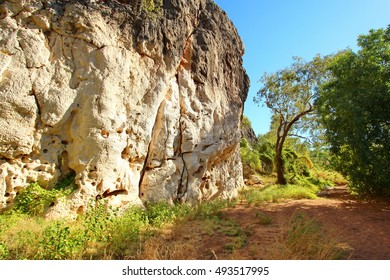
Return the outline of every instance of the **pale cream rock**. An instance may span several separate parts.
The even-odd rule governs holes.
[[[50,188],[64,175],[75,171],[77,189],[68,197],[60,199],[46,213],[47,218],[73,217],[85,211],[90,204],[102,199],[122,211],[131,206],[160,201],[193,203],[220,197],[230,199],[236,197],[238,188],[243,185],[241,160],[239,154],[240,122],[249,82],[242,65],[243,46],[236,30],[223,12],[210,0],[180,1],[166,1],[165,16],[161,18],[143,13],[136,1],[47,1],[30,1],[12,0],[1,5],[0,18],[0,207],[4,209],[30,183],[36,181],[43,187]]]

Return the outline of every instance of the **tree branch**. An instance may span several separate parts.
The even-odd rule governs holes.
[[[288,134],[288,136],[295,137],[307,140],[310,144],[314,144],[313,143],[310,138],[295,134]]]

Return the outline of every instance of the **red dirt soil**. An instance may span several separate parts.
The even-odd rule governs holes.
[[[229,208],[224,211],[225,218],[235,221],[240,227],[249,233],[245,246],[232,254],[223,250],[223,236],[216,235],[206,238],[207,250],[220,259],[264,259],[268,248],[274,243],[277,237],[281,235],[282,229],[287,225],[294,213],[301,213],[319,222],[323,229],[330,232],[333,238],[348,250],[348,259],[378,260],[385,259],[390,260],[390,201],[366,201],[357,199],[348,193],[345,187],[339,187],[327,191],[321,198],[313,200],[306,199],[300,200],[290,200],[279,203],[266,203],[259,206],[249,206],[244,202],[239,204],[234,208]],[[268,224],[261,224],[254,219],[259,213],[263,213],[272,218],[272,222]]]

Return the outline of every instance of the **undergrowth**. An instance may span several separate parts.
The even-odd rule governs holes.
[[[115,209],[110,208],[104,200],[92,204],[85,212],[72,221],[66,220],[49,221],[41,217],[47,207],[58,199],[71,193],[75,187],[73,182],[74,178],[70,177],[62,180],[50,189],[44,189],[36,183],[31,184],[24,192],[20,193],[15,203],[14,207],[0,215],[0,259],[109,259],[193,259],[199,257],[196,247],[198,242],[203,242],[202,237],[195,234],[194,227],[202,228],[202,234],[213,236],[222,236],[227,240],[223,248],[226,254],[232,255],[239,250],[246,248],[250,233],[247,229],[241,228],[237,222],[225,218],[223,209],[234,207],[237,201],[216,200],[199,204],[194,206],[163,203],[148,204],[145,208],[134,207],[119,215]],[[296,183],[285,186],[275,185],[270,185],[262,189],[248,188],[241,193],[241,199],[247,200],[249,204],[257,204],[269,201],[278,202],[285,199],[316,198],[315,194],[325,184],[321,178],[304,179],[296,178]],[[306,232],[300,228],[307,226],[297,218],[291,225],[291,232],[280,240],[283,250],[279,248],[277,252],[282,252],[282,256],[287,256],[289,243],[293,244],[294,230]],[[267,226],[273,222],[270,216],[258,211],[253,218],[255,223],[259,226]],[[304,247],[290,250],[306,250]],[[191,234],[191,241],[187,238]],[[169,233],[174,228],[174,232]]]
[[[293,215],[288,226],[288,230],[278,238],[275,244],[269,249],[267,259],[282,260],[328,260],[345,259],[347,252],[341,247],[339,243],[335,241],[331,234],[325,232],[321,225],[316,220],[312,219],[301,213],[298,213]]]
[[[149,14],[154,14],[158,15],[162,13],[163,1],[164,0],[142,0],[141,2],[141,6],[144,11]]]
[[[252,205],[258,205],[265,202],[280,202],[287,199],[313,199],[317,198],[316,193],[318,192],[318,188],[314,186],[310,186],[294,185],[288,184],[290,185],[272,185],[261,189],[255,188],[250,188],[246,189],[241,192],[241,197],[247,200],[248,204]]]
[[[304,176],[296,175],[289,179],[289,184],[285,185],[280,185],[274,184],[275,178],[273,175],[262,176],[262,178],[265,183],[265,187],[248,187],[242,190],[240,194],[241,198],[247,201],[249,204],[258,205],[265,202],[281,202],[288,199],[316,199],[319,192],[329,187],[339,186],[348,184],[348,181],[343,176],[336,172],[330,171],[320,171],[313,169],[310,176]]]
[[[43,214],[47,208],[54,205],[58,200],[71,194],[77,187],[74,182],[75,173],[71,172],[60,180],[51,188],[46,189],[42,187],[36,182],[30,183],[21,193],[16,196],[15,201],[13,205],[12,211],[18,212],[23,214],[27,214],[33,216],[38,216]]]
[[[119,217],[114,209],[108,209],[107,204],[102,201],[96,206],[91,207],[74,221],[61,220],[53,221],[45,220],[38,216],[31,216],[35,211],[22,211],[18,209],[0,215],[0,259],[136,259],[145,258],[145,244],[154,237],[163,229],[174,223],[178,223],[185,219],[189,220],[210,219],[217,217],[222,209],[232,205],[228,201],[205,202],[194,207],[187,205],[171,205],[167,203],[148,204],[146,209],[138,208],[131,208]]]

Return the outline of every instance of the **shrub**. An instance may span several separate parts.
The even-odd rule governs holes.
[[[178,214],[178,208],[167,203],[163,202],[158,202],[160,203],[155,203],[147,205],[147,210],[146,214],[149,222],[151,225],[159,227],[160,226],[164,223],[171,222],[177,218]]]
[[[142,0],[141,4],[142,8],[145,12],[150,13],[160,14],[162,11],[163,4],[163,0]]]
[[[36,182],[30,183],[21,193],[16,196],[14,204],[13,209],[18,212],[34,216],[42,215],[47,208],[60,198],[68,195],[74,191],[77,187],[74,183],[75,173],[70,173],[61,180],[51,189],[47,189],[43,188]]]
[[[43,214],[44,210],[53,202],[56,200],[58,193],[55,191],[50,191],[43,188],[37,183],[32,183],[22,191],[15,199],[15,203],[13,209],[16,211],[34,216]]]
[[[39,242],[39,248],[36,256],[34,257],[37,259],[45,259],[56,260],[69,259],[73,258],[76,253],[84,247],[85,241],[85,237],[82,231],[78,230],[71,232],[71,228],[62,221],[55,221],[47,226],[43,232],[43,236]]]

